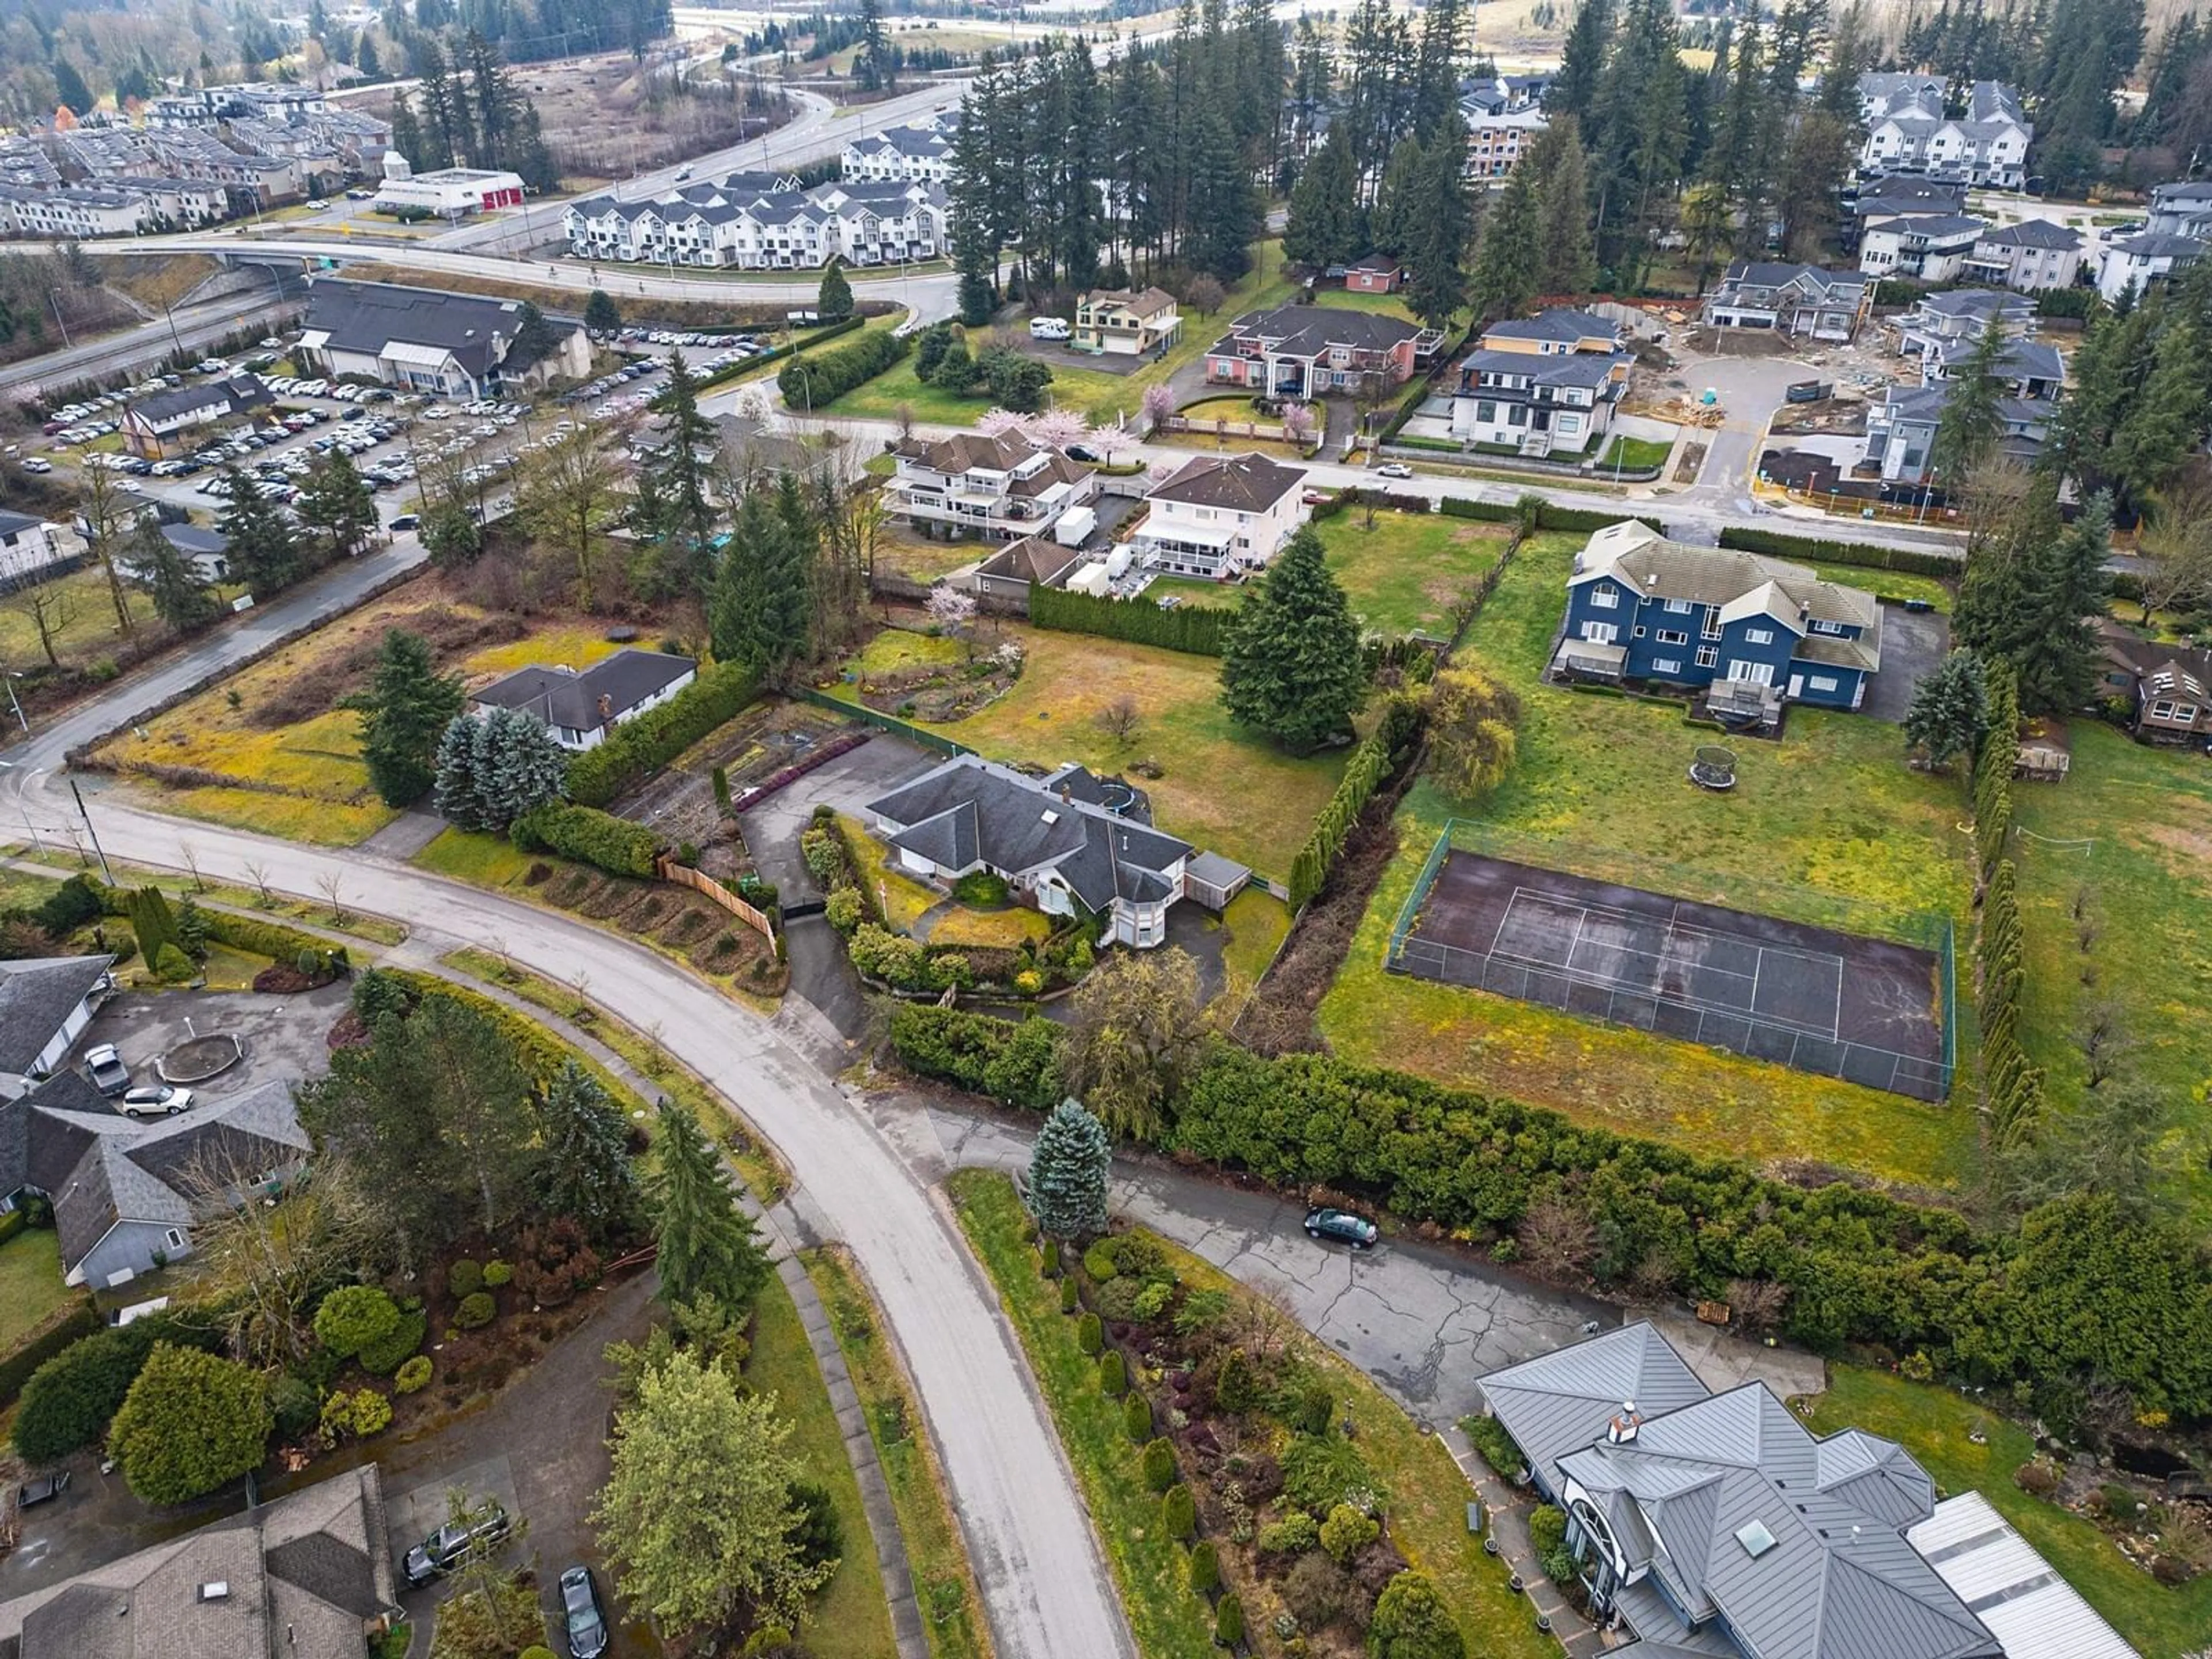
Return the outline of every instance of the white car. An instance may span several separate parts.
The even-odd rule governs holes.
[[[52,470],[51,463],[42,458],[33,457],[22,461],[23,469],[29,472],[42,475],[51,473]]]
[[[1376,469],[1378,477],[1397,479],[1409,479],[1414,477],[1413,469],[1408,465],[1393,462],[1382,465]]]
[[[135,1087],[129,1090],[121,1097],[120,1109],[127,1115],[136,1118],[148,1118],[177,1115],[189,1109],[193,1103],[194,1095],[191,1089],[163,1085]]]

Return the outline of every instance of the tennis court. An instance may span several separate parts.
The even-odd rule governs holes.
[[[1451,848],[1437,865],[1411,926],[1395,938],[1389,966],[1397,972],[1495,993],[1929,1101],[1944,1098],[1950,1081],[1942,1019],[1941,959],[1930,950],[1717,907]]]

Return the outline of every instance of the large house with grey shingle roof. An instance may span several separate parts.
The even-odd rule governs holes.
[[[1565,632],[1551,665],[1556,676],[1703,687],[1715,710],[1771,717],[1785,701],[1850,710],[1859,707],[1881,661],[1881,614],[1872,593],[1820,579],[1810,567],[1741,551],[1674,543],[1641,522],[1628,520],[1594,532],[1570,574]]]
[[[1240,315],[1205,355],[1207,382],[1243,386],[1266,397],[1302,398],[1389,388],[1404,382],[1441,347],[1443,333],[1385,315],[1334,307],[1291,304]]]
[[[58,1069],[114,984],[110,970],[114,959],[110,954],[0,961],[0,1097],[20,1094]]]
[[[1534,1486],[1567,1515],[1566,1542],[1599,1622],[1627,1626],[1635,1640],[1613,1651],[1653,1659],[2133,1659],[2126,1644],[1973,1493],[1939,1503],[1934,1480],[1898,1443],[1852,1428],[1818,1437],[1760,1381],[1713,1395],[1654,1326],[1638,1322],[1482,1377],[1484,1400],[1524,1456]],[[2033,1618],[2017,1603],[2040,1597]]]
[[[894,855],[893,866],[917,879],[948,887],[967,874],[985,871],[1005,880],[1015,896],[1049,915],[1099,915],[1107,920],[1107,939],[1142,949],[1165,943],[1169,908],[1186,896],[1218,911],[1249,881],[1249,870],[1151,827],[1137,792],[1071,763],[1039,780],[969,755],[957,757],[863,808]]]
[[[380,1469],[373,1462],[0,1604],[0,1652],[13,1659],[123,1659],[275,1656],[278,1659],[364,1659],[371,1635],[386,1631],[400,1618]]]
[[[76,1073],[65,1071],[16,1100],[0,1103],[0,1208],[10,1208],[27,1193],[50,1200],[67,1283],[106,1289],[191,1253],[192,1225],[210,1208],[282,1189],[304,1166],[311,1145],[298,1119],[289,1084],[271,1083],[226,1097],[200,1097],[183,1113],[143,1121],[118,1113]]]

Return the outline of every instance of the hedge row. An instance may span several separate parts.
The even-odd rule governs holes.
[[[579,754],[569,762],[567,776],[568,798],[580,805],[604,808],[626,789],[643,781],[704,736],[737,714],[758,694],[757,679],[741,665],[717,664],[702,669],[695,682],[672,700],[616,727],[599,746]]]
[[[0,1409],[4,1409],[16,1400],[30,1376],[46,1362],[81,1339],[101,1328],[104,1322],[88,1297],[77,1304],[67,1316],[46,1330],[36,1334],[0,1361]]]
[[[787,363],[778,374],[778,389],[788,408],[820,410],[852,389],[881,374],[908,355],[912,347],[911,338],[881,331],[834,351]]]
[[[1974,770],[1974,831],[1980,872],[1987,879],[1976,951],[1980,1052],[1984,1096],[1996,1137],[2004,1145],[2017,1146],[2033,1136],[2042,1115],[2042,1073],[2030,1062],[2019,1038],[2023,975],[2023,932],[2014,864],[2003,855],[2014,818],[2011,786],[2017,759],[2020,719],[2015,675],[2010,665],[1997,662],[1987,669],[1990,720]]]
[[[1159,1144],[1174,1153],[1246,1171],[1294,1191],[1324,1187],[1381,1203],[1403,1219],[1475,1237],[1518,1233],[1518,1251],[1565,1280],[1635,1281],[1639,1292],[1732,1299],[1762,1284],[1784,1289],[1780,1328],[1790,1338],[1826,1351],[1851,1340],[1924,1354],[1938,1370],[1984,1385],[2021,1383],[2033,1408],[2058,1425],[2076,1419],[2088,1389],[2109,1384],[2129,1393],[2136,1410],[2197,1419],[2212,1413],[2212,1263],[2183,1227],[2130,1221],[2106,1198],[2069,1200],[2033,1212],[2017,1234],[1983,1234],[1961,1215],[1838,1183],[1810,1190],[1761,1176],[1747,1166],[1576,1125],[1559,1113],[1310,1054],[1265,1060],[1220,1042],[1188,1075]],[[894,1017],[890,1039],[909,1068],[1012,1100],[1042,1101],[1058,1076],[1054,1033],[934,1006],[910,1006]]]
[[[1665,536],[1669,532],[1667,525],[1654,516],[1621,512],[1561,507],[1546,501],[1541,503],[1536,513],[1537,528],[1548,531],[1590,532],[1627,520],[1641,523]]]
[[[658,836],[646,827],[592,807],[554,805],[536,809],[517,819],[510,828],[510,838],[516,849],[526,853],[550,852],[591,865],[612,875],[644,878],[656,875],[655,857],[660,844]]]
[[[216,942],[283,963],[292,963],[308,951],[325,959],[341,973],[351,970],[347,950],[311,933],[268,918],[210,907],[202,909],[208,937]],[[106,885],[89,877],[79,877],[98,898],[101,913],[123,918],[131,915],[134,896],[141,890]]]
[[[1340,783],[1322,811],[1306,842],[1294,857],[1288,878],[1290,904],[1294,911],[1310,901],[1319,890],[1373,793],[1393,772],[1408,748],[1418,739],[1423,719],[1423,702],[1417,696],[1401,694],[1388,697],[1376,730],[1352,749]]]
[[[1957,576],[1962,572],[1962,562],[1956,557],[1915,550],[1791,535],[1765,529],[1728,526],[1720,531],[1720,546],[1813,563],[1836,564],[1936,577]]]
[[[1036,627],[1096,635],[1191,653],[1217,656],[1222,654],[1227,626],[1237,613],[1231,608],[1187,605],[1167,610],[1146,599],[1120,599],[1035,585],[1030,593],[1030,622]]]
[[[732,363],[695,380],[696,389],[702,392],[751,372],[769,362],[788,358],[830,339],[862,328],[867,319],[857,314],[809,329],[804,337],[752,355],[743,362]],[[657,410],[665,409],[665,392],[653,404]]]

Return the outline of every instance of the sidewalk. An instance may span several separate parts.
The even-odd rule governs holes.
[[[1531,1505],[1526,1493],[1509,1485],[1490,1470],[1456,1423],[1438,1434],[1481,1500],[1488,1531],[1498,1546],[1498,1554],[1523,1582],[1533,1613],[1550,1619],[1552,1632],[1573,1659],[1590,1659],[1607,1648],[1603,1635],[1567,1605],[1559,1588],[1546,1576],[1537,1560],[1527,1524]]]

